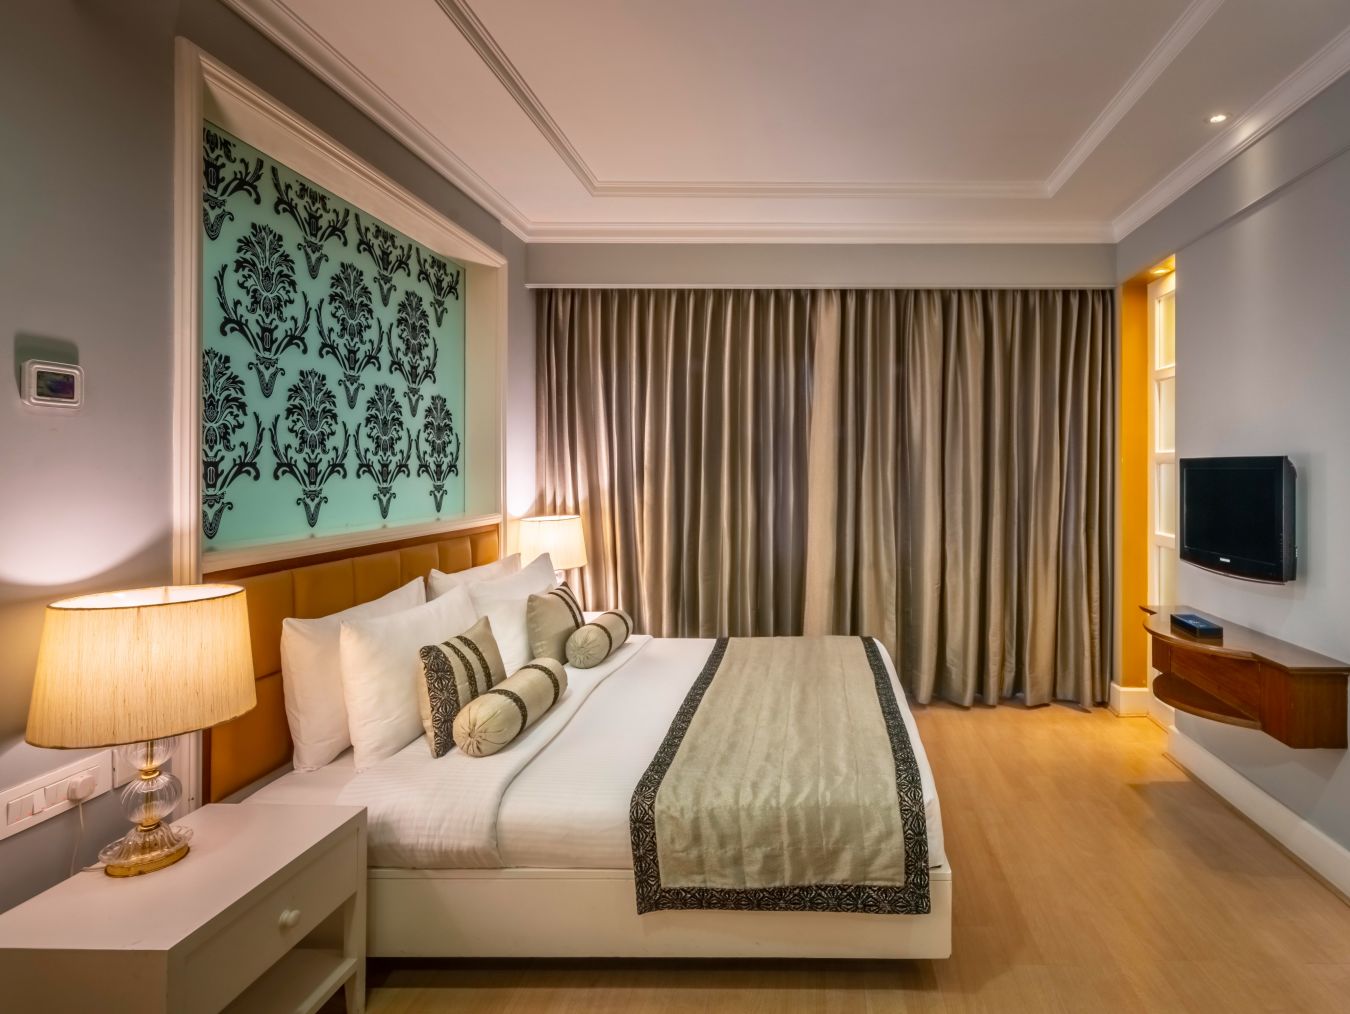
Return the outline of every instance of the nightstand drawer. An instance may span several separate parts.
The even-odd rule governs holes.
[[[192,1012],[219,1009],[203,999],[237,996],[359,890],[365,872],[359,830],[349,826],[328,842],[321,843],[301,862],[292,865],[293,874],[274,885],[263,885],[260,895],[240,900],[238,914],[230,913],[211,927],[212,933],[183,942],[178,974],[173,976],[177,997],[171,997],[170,1010]]]

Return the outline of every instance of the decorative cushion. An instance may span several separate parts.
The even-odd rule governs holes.
[[[511,575],[520,571],[520,554],[517,553],[495,562],[451,573],[444,573],[435,569],[431,570],[427,578],[427,599],[435,599],[457,587],[467,587],[478,582]]]
[[[594,667],[604,660],[626,641],[632,632],[632,622],[626,613],[620,610],[612,610],[599,615],[595,620],[580,627],[568,637],[565,648],[567,663],[582,669]]]
[[[515,672],[532,658],[527,621],[527,601],[530,595],[544,593],[557,586],[554,570],[550,559],[546,553],[515,574],[478,582],[467,587],[478,615],[490,617],[506,672]]]
[[[416,579],[380,598],[329,615],[310,619],[289,618],[283,619],[280,646],[283,675],[282,684],[287,718],[294,746],[293,765],[296,770],[315,770],[328,764],[350,746],[351,742],[340,670],[340,632],[344,622],[390,615],[422,605],[426,602],[423,581]]]
[[[543,594],[530,595],[527,601],[527,624],[531,654],[536,658],[548,658],[565,661],[565,647],[568,637],[585,622],[580,605],[567,584],[563,584]]]
[[[462,708],[507,678],[489,618],[483,617],[462,633],[441,643],[422,647],[419,652],[421,676],[418,682],[420,718],[434,757],[441,757],[454,745],[453,726]]]
[[[567,687],[567,675],[562,663],[553,658],[536,658],[499,685],[489,690],[461,708],[453,724],[453,741],[466,755],[481,757],[495,753],[518,736],[555,704]]]
[[[340,638],[341,673],[356,770],[364,770],[404,748],[422,733],[418,702],[418,654],[421,647],[473,626],[477,617],[466,590],[461,588],[419,607],[386,617],[343,623]]]

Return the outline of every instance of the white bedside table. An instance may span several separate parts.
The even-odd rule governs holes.
[[[224,805],[202,807],[180,821],[195,829],[189,855],[173,867],[125,880],[108,877],[99,869],[83,872],[0,916],[0,1009],[48,1014],[136,1012],[140,1014],[204,1014],[221,1011],[314,1012],[344,985],[349,1013],[364,1010],[366,906],[366,815],[352,806]]]

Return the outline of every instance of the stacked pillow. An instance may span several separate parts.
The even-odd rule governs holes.
[[[315,770],[331,762],[351,745],[351,740],[340,672],[340,636],[342,623],[396,614],[426,602],[423,581],[417,579],[380,598],[328,616],[311,619],[288,618],[283,621],[280,647],[285,705],[294,746],[293,765],[297,770]]]
[[[430,572],[430,601],[423,582],[417,579],[375,601],[317,619],[285,619],[281,645],[287,713],[295,745],[294,766],[301,771],[323,767],[350,746],[359,772],[398,752],[420,735],[426,735],[432,755],[440,758],[455,744],[470,757],[493,754],[519,735],[555,704],[568,685],[564,660],[580,667],[595,666],[628,638],[632,624],[622,612],[605,613],[588,625],[572,589],[557,584],[550,557],[543,555],[521,570],[519,555],[454,574]]]
[[[527,620],[527,600],[531,595],[546,593],[558,585],[550,557],[545,553],[517,573],[476,582],[467,588],[478,615],[488,617],[498,644],[506,673],[514,673],[534,657],[531,651]]]
[[[543,657],[562,661],[566,659],[565,648],[568,638],[585,622],[580,605],[568,585],[565,583],[542,594],[531,594],[527,601],[526,613],[530,653],[536,658]]]
[[[478,618],[466,589],[458,588],[433,601],[395,615],[342,623],[340,645],[342,686],[346,700],[353,753],[358,772],[401,750],[423,731],[415,682],[421,649],[474,626]]]

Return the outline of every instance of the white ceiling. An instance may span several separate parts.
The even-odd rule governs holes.
[[[1109,241],[1123,236],[1350,68],[1350,0],[708,0],[227,0],[233,6],[528,240]],[[1230,115],[1220,127],[1206,122],[1218,110]]]

